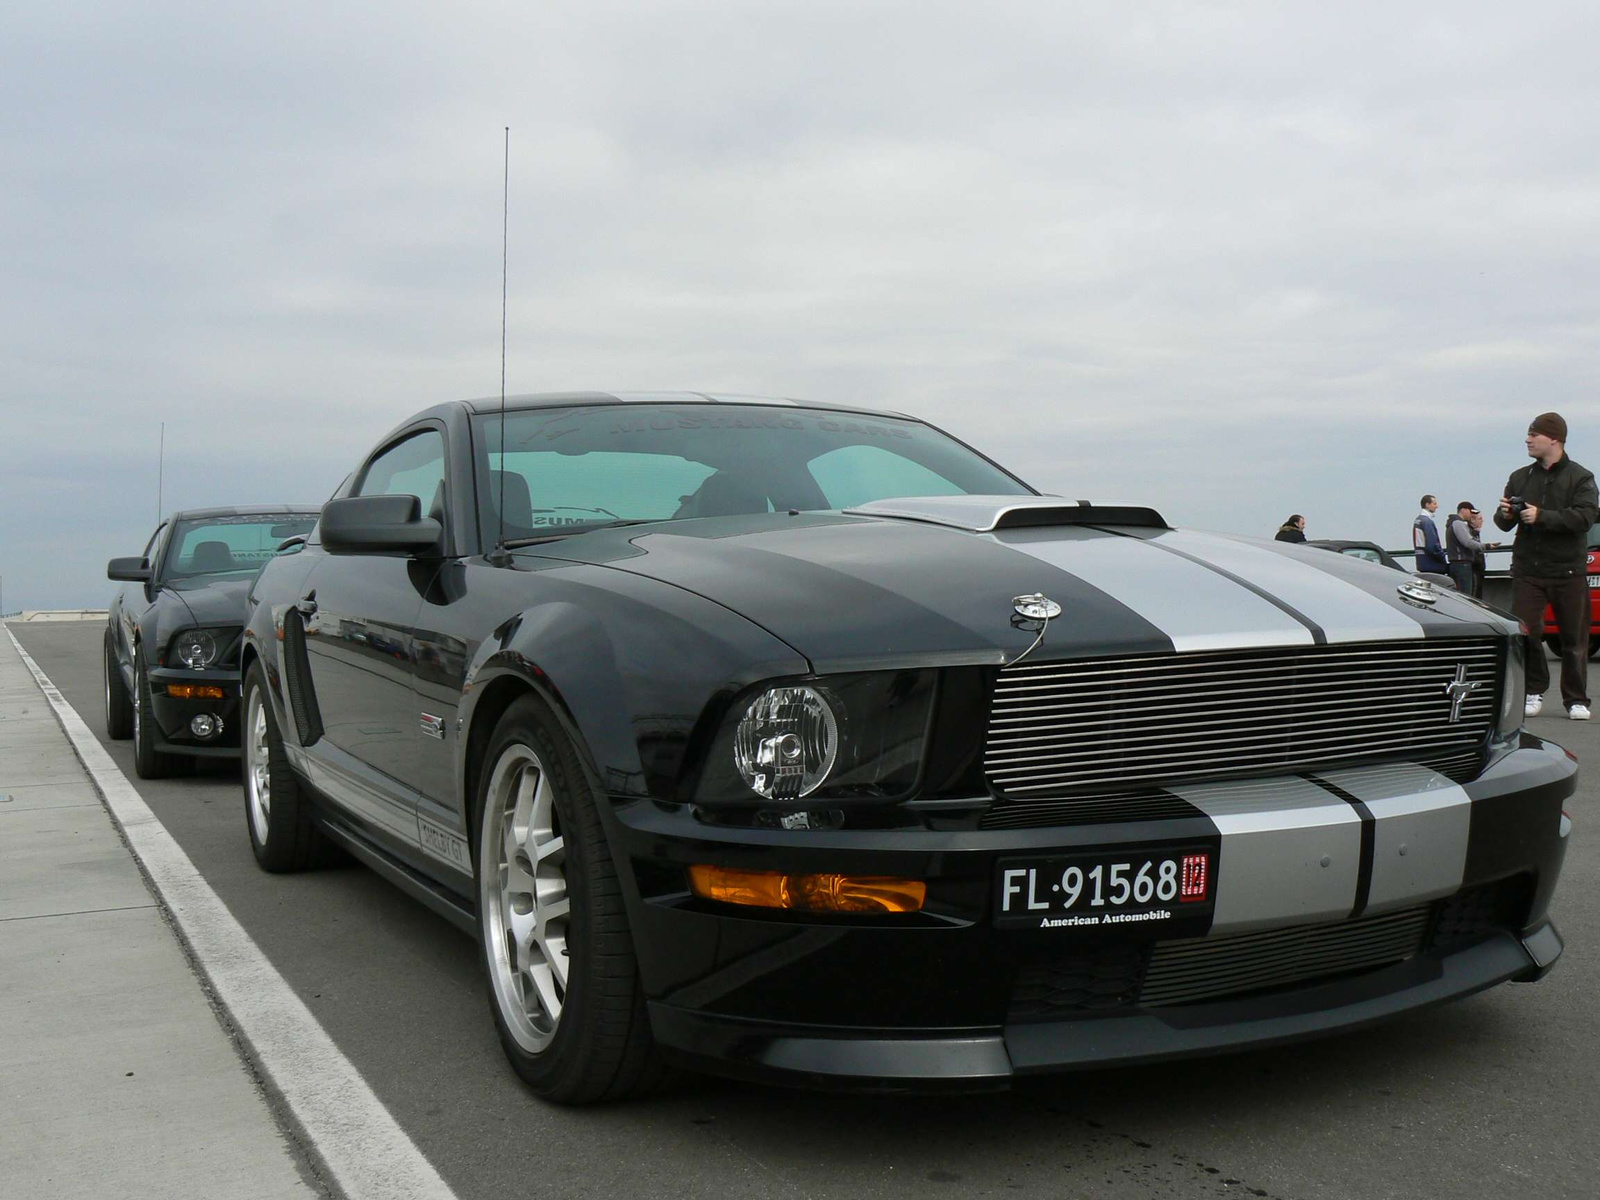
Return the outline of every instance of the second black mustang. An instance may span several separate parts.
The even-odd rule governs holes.
[[[143,779],[167,775],[200,757],[238,757],[239,647],[248,583],[284,541],[304,536],[315,525],[316,509],[278,506],[200,508],[173,513],[158,525],[140,556],[111,559],[107,577],[122,583],[109,608],[104,649],[104,696],[107,733],[114,740],[133,738],[135,772]]]
[[[270,871],[311,866],[331,839],[479,937],[492,1012],[509,1061],[540,1095],[577,1103],[648,1088],[672,1064],[790,1082],[881,1087],[995,1087],[1017,1074],[1209,1052],[1344,1029],[1548,970],[1562,950],[1547,910],[1567,844],[1573,760],[1522,730],[1522,641],[1514,622],[1455,593],[1321,550],[1171,529],[1152,509],[1047,498],[928,424],[900,416],[737,398],[584,394],[435,407],[380,441],[327,506],[303,553],[269,561],[255,584],[243,646],[246,822],[256,857]]]

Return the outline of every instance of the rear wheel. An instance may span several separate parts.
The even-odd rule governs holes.
[[[109,636],[104,644],[104,697],[107,734],[112,740],[126,740],[134,735],[134,704],[122,675]]]
[[[1561,641],[1559,635],[1546,635],[1543,639],[1545,647],[1554,655],[1559,658],[1561,655]]]
[[[505,1054],[516,1071],[540,1097],[567,1103],[591,1103],[639,1094],[659,1084],[663,1074],[648,1022],[621,888],[599,817],[600,795],[569,741],[543,703],[530,695],[515,702],[502,717],[492,737],[477,798],[476,857],[481,944],[492,1012]]]
[[[258,661],[246,673],[242,706],[243,718],[242,778],[248,831],[254,856],[261,867],[272,872],[293,872],[317,866],[326,859],[328,843],[314,823],[310,796],[289,764],[270,701],[263,669]]]
[[[134,656],[135,695],[133,701],[133,720],[134,762],[136,774],[142,779],[155,779],[167,777],[185,768],[189,764],[183,757],[156,749],[160,731],[154,718],[150,684],[142,653],[136,647]]]

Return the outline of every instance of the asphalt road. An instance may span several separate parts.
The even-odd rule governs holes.
[[[251,859],[236,768],[154,783],[135,780],[129,743],[104,741],[99,624],[13,627],[22,643],[83,717],[218,894],[460,1197],[666,1196],[690,1198],[963,1196],[1066,1197],[1262,1196],[1288,1198],[1595,1196],[1600,1176],[1600,1052],[1590,1023],[1597,1011],[1600,852],[1590,827],[1600,816],[1592,775],[1568,807],[1577,827],[1554,908],[1567,950],[1555,972],[1537,986],[1513,985],[1371,1030],[1292,1047],[1175,1065],[1086,1073],[1027,1083],[1004,1095],[927,1099],[839,1097],[705,1081],[645,1102],[587,1110],[554,1108],[529,1096],[505,1064],[492,1029],[472,942],[361,866],[348,866],[300,876],[268,876]],[[1600,723],[1570,724],[1553,696],[1531,727],[1592,761],[1600,747]]]

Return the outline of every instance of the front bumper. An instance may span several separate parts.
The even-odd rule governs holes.
[[[1469,784],[1372,801],[1365,868],[1370,903],[1358,919],[1319,911],[1310,901],[1325,874],[1294,857],[1306,849],[1306,809],[1259,810],[1243,827],[1206,817],[1008,830],[905,829],[816,831],[738,829],[703,823],[690,810],[647,803],[616,803],[607,824],[629,896],[630,916],[653,1029],[667,1057],[696,1069],[777,1082],[882,1088],[993,1088],[1025,1073],[1163,1059],[1263,1045],[1349,1029],[1514,980],[1541,978],[1561,953],[1561,941],[1546,913],[1571,831],[1561,805],[1575,788],[1576,764],[1559,748],[1526,735]],[[1198,841],[1219,852],[1214,928],[1121,926],[1113,932],[993,928],[995,864],[1007,856]],[[1390,961],[1252,988],[1245,969],[1237,992],[1188,1002],[1150,1001],[1148,966],[1171,947],[1254,947],[1280,938],[1333,937],[1390,920],[1411,920],[1417,944]],[[687,894],[683,868],[692,862],[746,868],[890,875],[927,880],[930,900],[922,913],[904,916],[819,918],[715,904]],[[1277,893],[1240,882],[1239,863],[1257,871],[1283,867]],[[1342,827],[1328,825],[1317,836],[1343,837]]]
[[[205,757],[238,758],[241,745],[238,715],[240,700],[240,675],[237,668],[195,670],[186,668],[156,667],[149,671],[152,710],[156,727],[159,732],[157,748],[163,752]],[[217,686],[224,692],[222,699],[184,699],[168,695],[168,684]],[[223,732],[210,739],[199,739],[190,730],[191,719],[200,714],[209,714],[221,719]]]

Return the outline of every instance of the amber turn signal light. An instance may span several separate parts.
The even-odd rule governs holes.
[[[900,913],[920,911],[926,899],[926,882],[891,877],[832,874],[798,874],[775,871],[741,870],[699,864],[689,867],[691,890],[699,897],[740,905],[818,912],[869,913]]]
[[[207,699],[220,700],[224,698],[224,692],[221,687],[209,685],[177,684],[167,684],[166,691],[169,696],[182,699]]]

